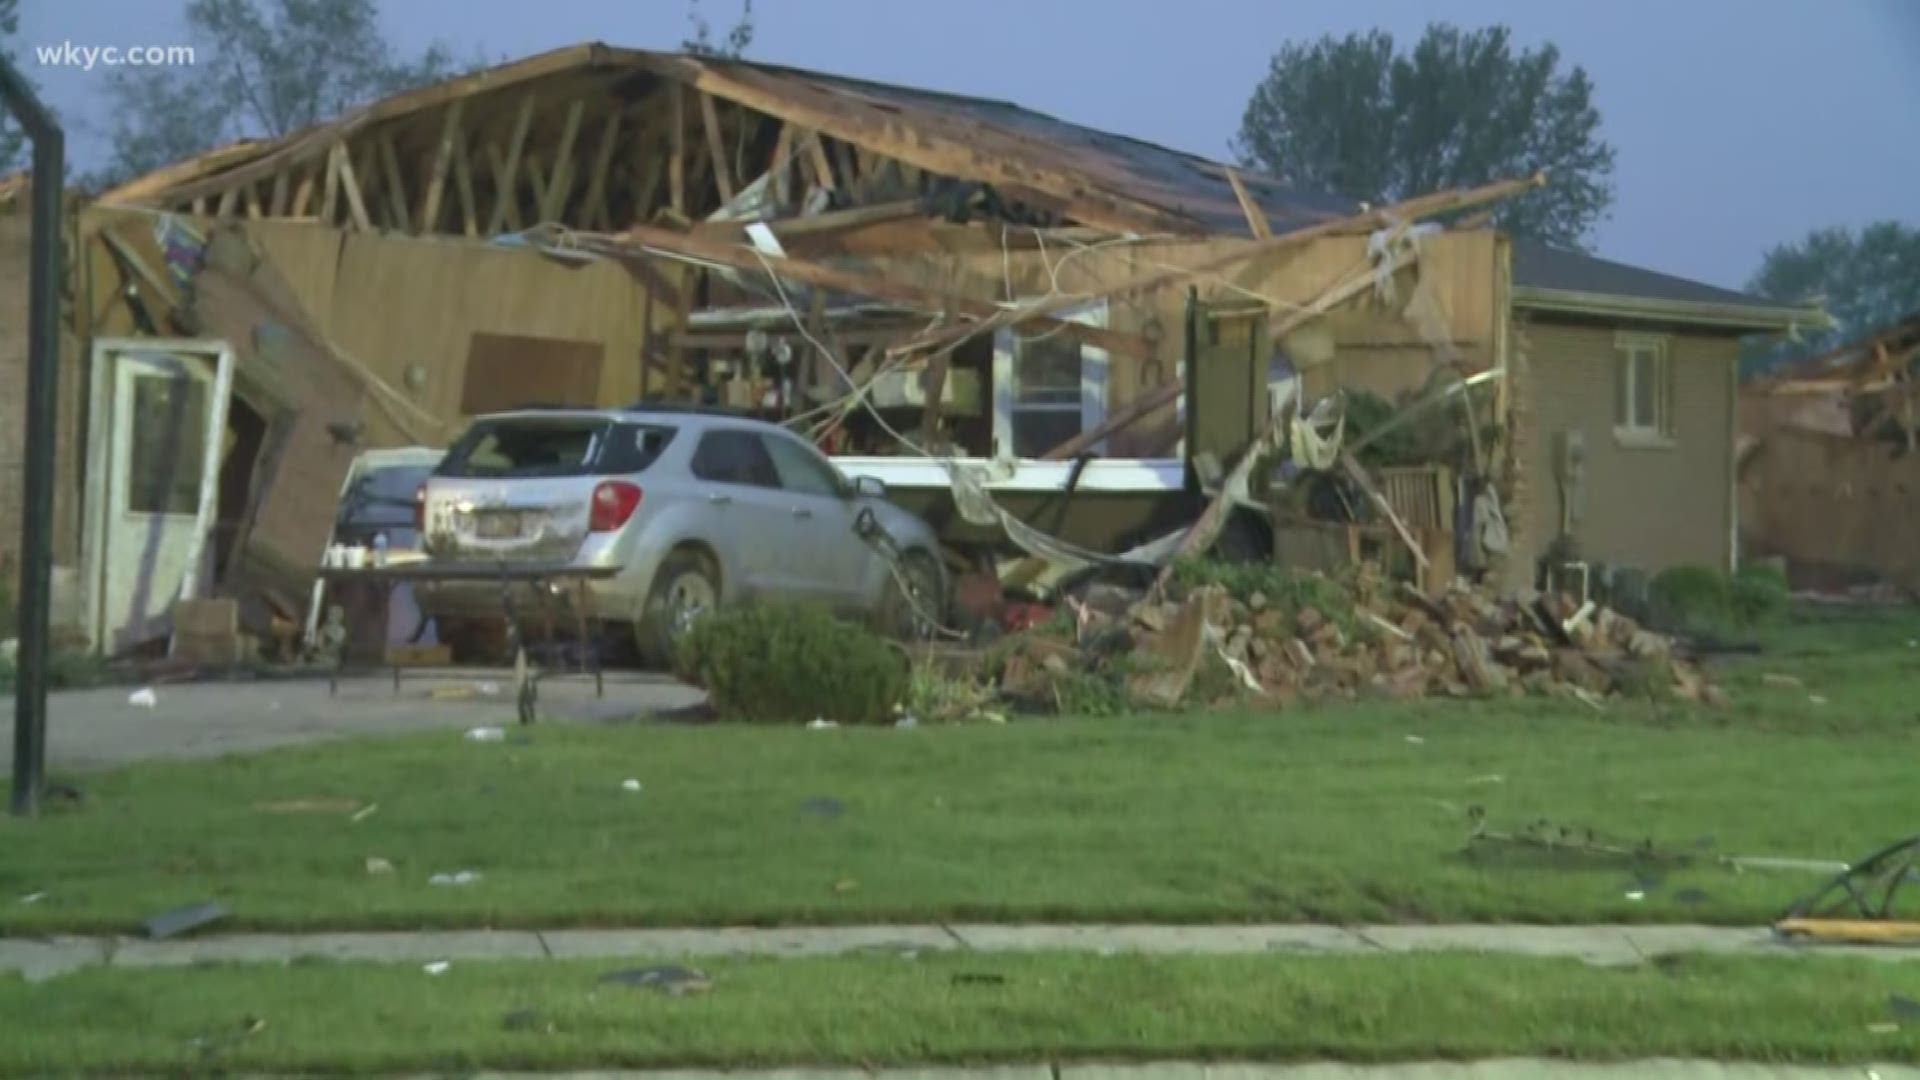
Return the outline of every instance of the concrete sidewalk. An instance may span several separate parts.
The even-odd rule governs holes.
[[[1823,1080],[1840,1077],[1855,1080],[1920,1080],[1920,1068],[1892,1065],[1808,1067],[1676,1059],[1656,1059],[1611,1063],[1579,1063],[1548,1059],[1518,1058],[1465,1062],[1419,1062],[1367,1065],[1326,1062],[1291,1064],[1209,1064],[1173,1061],[1120,1065],[1050,1063],[1004,1066],[886,1069],[810,1069],[699,1071],[607,1071],[560,1073],[469,1073],[470,1080],[1536,1080],[1620,1080],[1643,1077],[1676,1080]]]
[[[205,962],[284,963],[302,959],[377,962],[670,958],[710,956],[802,956],[949,951],[1016,952],[1062,951],[1164,954],[1400,954],[1437,951],[1472,951],[1576,959],[1596,965],[1630,965],[1673,953],[1713,953],[1749,956],[1862,955],[1890,961],[1920,960],[1920,949],[1792,945],[1775,938],[1769,930],[1675,925],[1546,927],[1484,925],[1343,927],[1311,925],[1213,926],[1082,925],[1078,926],[906,925],[765,929],[446,931],[285,934],[222,934],[172,941],[96,937],[0,938],[0,969],[40,980],[87,967],[178,966]]]

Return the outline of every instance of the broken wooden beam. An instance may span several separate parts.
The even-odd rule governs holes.
[[[796,258],[768,255],[740,245],[719,242],[653,226],[636,226],[608,237],[581,236],[581,246],[617,256],[637,248],[652,248],[745,271],[762,272],[820,288],[904,304],[931,312],[955,313],[982,320],[1006,317],[1006,310],[988,302],[939,293],[890,278],[848,271]],[[1151,355],[1152,344],[1138,336],[1047,317],[1023,320],[1041,329],[1054,330],[1096,347],[1125,356]]]
[[[420,233],[429,235],[437,230],[447,176],[454,162],[456,145],[461,137],[460,125],[466,100],[458,99],[448,107],[442,130],[429,170],[429,178],[418,215]]]
[[[518,220],[517,196],[518,172],[534,108],[534,98],[530,93],[522,102],[515,121],[504,158],[496,160],[496,194],[494,210],[486,229],[487,235],[498,234],[510,219]]]
[[[1225,171],[1236,198],[1248,222],[1251,232],[1256,239],[1269,239],[1272,235],[1270,223],[1265,212],[1253,198],[1237,169],[1229,167]]]
[[[702,93],[700,97],[700,107],[709,151],[712,156],[712,166],[720,203],[724,205],[732,201],[735,191],[731,171],[725,150],[724,138],[714,98],[711,94]]]
[[[1373,505],[1390,524],[1400,539],[1412,554],[1416,563],[1423,573],[1429,568],[1429,561],[1422,547],[1362,466],[1349,450],[1342,450],[1338,458],[1338,463],[1344,475],[1363,491]]]
[[[585,106],[584,100],[575,100],[569,105],[558,146],[555,151],[553,169],[541,192],[537,194],[539,225],[559,221],[564,211],[574,172],[573,152]]]

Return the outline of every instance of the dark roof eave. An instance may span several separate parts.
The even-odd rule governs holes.
[[[1801,307],[1708,303],[1520,286],[1511,290],[1515,307],[1545,313],[1611,318],[1645,322],[1674,323],[1725,330],[1754,332],[1831,329],[1832,318],[1819,307]]]

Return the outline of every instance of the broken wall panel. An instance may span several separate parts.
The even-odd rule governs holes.
[[[571,262],[527,248],[354,235],[345,238],[327,324],[334,336],[389,384],[408,387],[429,411],[454,423],[470,414],[463,406],[467,362],[473,334],[495,334],[596,344],[604,351],[594,403],[608,405],[628,404],[640,398],[640,368],[649,289],[642,279],[612,261]],[[664,335],[678,328],[671,305],[654,304],[651,332]],[[680,281],[680,269],[669,266],[656,271],[671,284]],[[409,379],[425,382],[414,391]]]
[[[1166,268],[1191,266],[1219,258],[1245,245],[1243,240],[1124,242],[1056,238],[1026,230],[892,223],[836,236],[808,253],[937,293],[993,302],[1102,291]],[[1407,313],[1417,294],[1439,320],[1443,345],[1475,371],[1493,366],[1505,299],[1498,272],[1505,255],[1491,231],[1439,234],[1422,240],[1419,267],[1394,274],[1391,301],[1361,295],[1289,336],[1286,351],[1306,357],[1292,337],[1324,336],[1326,347],[1312,350],[1323,363],[1308,376],[1308,393],[1318,395],[1340,386],[1364,387],[1390,399],[1425,384],[1435,364],[1435,342]],[[1265,301],[1284,313],[1371,269],[1367,237],[1327,237],[1301,247],[1256,257],[1216,275],[1201,275],[1190,281],[1204,301]],[[1187,281],[1146,294],[1113,298],[1107,305],[1106,327],[1148,343],[1145,355],[1111,355],[1106,374],[1107,410],[1114,413],[1180,379]],[[1163,456],[1180,437],[1175,407],[1170,404],[1107,438],[1109,456]]]
[[[1740,478],[1740,522],[1744,557],[1785,557],[1790,579],[1797,588],[1832,589],[1877,579],[1920,590],[1920,548],[1913,541],[1920,533],[1920,459],[1888,442],[1783,425],[1758,433],[1758,443],[1742,467]]]

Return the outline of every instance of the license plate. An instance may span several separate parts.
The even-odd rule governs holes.
[[[511,539],[523,536],[530,532],[535,523],[535,515],[518,511],[493,511],[474,514],[474,532],[476,537],[483,539]]]

